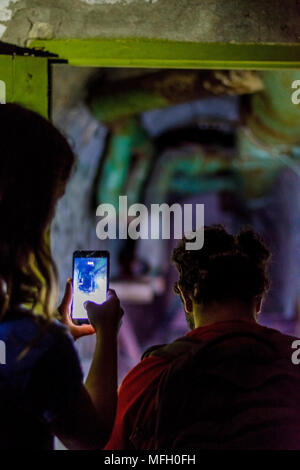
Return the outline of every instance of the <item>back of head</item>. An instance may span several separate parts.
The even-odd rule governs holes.
[[[0,218],[1,222],[0,239],[0,278],[8,287],[9,305],[25,302],[33,303],[37,301],[42,288],[44,288],[45,309],[47,310],[47,299],[52,277],[55,276],[55,268],[50,255],[49,242],[47,238],[47,229],[52,218],[58,197],[62,194],[74,161],[74,156],[66,139],[50,122],[34,112],[15,104],[2,104],[0,108],[0,123],[1,129],[0,152]]]
[[[182,240],[174,250],[172,258],[180,274],[179,282],[175,284],[175,292],[179,294],[179,288],[193,296],[195,302],[206,306],[214,302],[224,302],[236,300],[243,302],[250,302],[254,300],[263,298],[269,287],[269,280],[267,270],[270,257],[270,252],[258,234],[249,229],[243,230],[237,235],[230,235],[222,225],[205,226],[204,237],[204,247],[200,250],[185,250],[186,239]]]

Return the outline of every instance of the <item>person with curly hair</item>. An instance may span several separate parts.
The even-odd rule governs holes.
[[[268,270],[271,257],[270,251],[259,235],[250,229],[245,229],[236,235],[229,234],[222,225],[204,227],[204,247],[200,250],[186,250],[186,239],[181,240],[173,252],[172,259],[180,276],[173,289],[181,298],[190,332],[170,344],[152,347],[145,352],[140,363],[128,373],[120,387],[117,414],[112,435],[105,449],[300,449],[300,407],[298,403],[300,394],[300,369],[293,365],[291,359],[291,345],[295,338],[282,334],[276,330],[264,327],[258,324],[259,313],[270,284]]]

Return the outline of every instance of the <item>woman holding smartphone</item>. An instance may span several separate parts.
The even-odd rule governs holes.
[[[36,113],[14,104],[2,104],[0,108],[0,215],[1,219],[0,240],[0,339],[5,346],[6,356],[5,364],[0,364],[0,449],[53,449],[53,438],[55,434],[69,449],[98,449],[103,447],[109,438],[114,420],[117,397],[117,336],[120,320],[123,312],[115,292],[110,290],[106,301],[101,306],[89,301],[86,306],[91,325],[74,326],[70,316],[70,308],[72,297],[72,282],[68,280],[64,297],[59,309],[55,308],[57,297],[57,280],[56,269],[50,253],[49,229],[57,201],[63,193],[74,162],[74,155],[65,138],[51,123]],[[94,355],[87,379],[84,385],[81,369],[71,336],[75,339],[95,332],[97,339]]]

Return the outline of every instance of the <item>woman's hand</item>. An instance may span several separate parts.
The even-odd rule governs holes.
[[[65,290],[64,296],[58,310],[62,318],[62,322],[67,326],[74,339],[75,340],[83,336],[90,335],[96,332],[92,325],[85,324],[81,325],[75,325],[72,320],[71,315],[72,290],[72,279],[68,279]]]
[[[84,302],[84,306],[87,311],[90,322],[93,326],[96,332],[102,334],[117,334],[120,327],[122,317],[124,312],[120,305],[120,302],[113,288],[108,290],[107,300],[101,304],[99,304],[89,301]]]

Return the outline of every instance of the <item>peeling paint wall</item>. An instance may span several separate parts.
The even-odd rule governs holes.
[[[7,28],[7,27],[6,23],[10,21],[12,19],[13,13],[12,9],[12,5],[18,2],[20,0],[0,0],[0,38],[2,37],[5,32]]]
[[[0,35],[4,41],[23,46],[32,38],[86,38],[101,37],[105,38],[124,37],[135,37],[156,38],[184,41],[217,42],[300,42],[300,3],[294,0],[270,0],[266,1],[254,0],[245,0],[195,0],[31,0],[0,0]]]
[[[140,1],[140,3],[145,2],[151,3],[155,3],[159,0],[80,0],[83,2],[90,5],[103,4],[118,4],[116,3],[127,5],[125,4],[130,4],[135,2]]]

